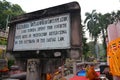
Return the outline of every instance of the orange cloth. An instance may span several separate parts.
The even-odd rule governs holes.
[[[119,57],[120,53],[120,38],[117,38],[117,39],[110,41],[108,45],[107,52],[108,59],[110,68],[110,71],[113,75],[120,76],[120,63],[119,65],[120,59],[120,55]]]
[[[8,67],[4,67],[1,71],[0,69],[0,72],[5,72],[9,71]]]
[[[91,66],[88,71],[87,74],[87,76],[86,77],[90,80],[94,80],[98,79],[99,76],[98,75],[95,71],[93,66]]]
[[[51,74],[47,74],[47,80],[52,80],[52,78]]]

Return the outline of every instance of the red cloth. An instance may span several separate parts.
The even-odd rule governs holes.
[[[75,76],[71,78],[69,79],[71,80],[89,80],[84,76]]]
[[[71,78],[69,79],[72,80],[89,80],[85,77],[87,76],[76,76],[78,75],[74,76]],[[98,75],[100,75],[100,72],[97,72]]]

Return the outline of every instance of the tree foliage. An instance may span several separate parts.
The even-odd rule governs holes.
[[[3,37],[0,37],[0,45],[7,45],[7,39]]]
[[[114,23],[118,21],[120,21],[120,11],[108,13],[105,14],[97,13],[96,10],[94,10],[90,13],[86,12],[88,13],[85,14],[86,18],[84,21],[84,23],[85,23],[88,30],[90,34],[91,37],[92,35],[92,39],[93,38],[95,43],[96,43],[98,38],[100,34],[102,34],[103,42],[103,46],[106,51],[106,43],[107,29],[108,25]]]
[[[97,39],[100,33],[100,28],[98,23],[99,17],[96,11],[97,10],[93,10],[91,13],[87,13],[85,14],[86,18],[84,22],[85,23],[87,24],[87,28],[90,34],[90,35],[94,40],[94,51],[93,49],[94,53],[96,53],[97,54],[95,45],[97,44]]]
[[[85,59],[89,50],[89,47],[87,43],[87,37],[86,39],[85,35],[84,31],[85,33],[84,28],[86,26],[82,26],[82,42],[83,54],[85,57]]]
[[[6,27],[7,21],[9,17],[9,21],[11,17],[19,15],[25,13],[22,9],[18,4],[10,4],[12,3],[5,1],[7,0],[2,0],[4,1],[0,1],[0,29],[5,29]]]
[[[98,23],[98,17],[99,19],[97,12],[96,14],[96,10],[93,10],[92,13],[87,13],[85,14],[86,18],[84,22],[86,25],[87,23],[87,28],[89,32],[91,37],[94,39],[95,43],[97,42],[98,34],[100,34],[100,29]]]

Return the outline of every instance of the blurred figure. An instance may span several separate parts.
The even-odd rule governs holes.
[[[86,77],[88,76],[88,71],[90,67],[91,66],[87,64],[85,65]]]
[[[99,80],[99,76],[98,75],[95,71],[94,69],[94,65],[91,65],[86,73],[87,74],[86,77],[90,80]]]
[[[102,73],[104,73],[105,74],[107,79],[112,80],[113,80],[113,76],[112,75],[110,72],[109,66],[105,67],[105,68]],[[118,80],[116,79],[114,79],[114,80]]]
[[[52,75],[49,73],[48,72],[46,78],[47,76],[47,80],[52,80]]]

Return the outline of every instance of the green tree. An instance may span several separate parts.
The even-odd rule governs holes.
[[[117,20],[118,21],[120,21],[120,10],[118,10],[116,14]]]
[[[108,13],[104,14],[98,13],[94,10],[93,9],[92,13],[88,13],[88,12],[84,15],[86,15],[86,18],[84,22],[85,23],[87,24],[87,28],[89,32],[92,37],[93,39],[94,37],[94,47],[96,42],[97,42],[98,35],[101,33],[102,34],[103,42],[103,46],[105,50],[105,54],[106,52],[106,40],[107,32],[107,28],[109,24],[112,24],[116,22],[120,21],[120,11]]]
[[[97,13],[96,14],[96,10],[94,10],[90,13],[86,12],[88,13],[85,14],[86,18],[84,21],[85,24],[88,24],[86,25],[91,37],[94,39],[94,53],[96,53],[95,46],[97,44],[97,40],[100,33],[100,28],[98,23],[99,17]]]
[[[92,41],[88,43],[87,44],[89,48],[89,49],[86,55],[85,60],[89,61],[95,57],[96,55],[94,53],[94,46],[95,46],[93,41]]]
[[[83,54],[86,61],[87,57],[87,54],[89,50],[89,47],[87,43],[87,38],[85,36],[85,28],[84,30],[85,26],[81,26],[83,27],[82,30],[82,42]]]
[[[9,19],[14,16],[15,16],[25,13],[22,9],[18,4],[10,4],[12,3],[5,1],[7,0],[2,0],[4,1],[0,1],[0,29],[5,29],[6,27],[7,21],[9,16]]]
[[[112,12],[111,15],[112,19],[112,23],[115,22],[116,22],[120,21],[120,11],[119,10],[116,12]]]
[[[84,21],[85,24],[87,24],[87,28],[90,34],[90,35],[94,40],[95,44],[96,44],[98,36],[100,33],[100,29],[98,23],[98,17],[99,19],[97,12],[96,14],[96,10],[93,10],[92,13],[87,13],[85,14],[86,18]]]
[[[111,22],[112,24],[112,21],[111,14],[107,13],[103,15],[101,13],[97,14],[99,15],[99,22],[98,22],[102,35],[103,41],[103,45],[104,49],[106,50],[106,39],[107,31],[107,27]],[[105,50],[105,53],[107,52]]]
[[[108,25],[118,21],[120,20],[120,11],[115,12],[117,13],[114,12],[108,13],[102,15],[101,13],[97,14],[100,16],[99,17],[98,23],[101,30],[103,41],[103,46],[106,52],[106,43],[107,29]]]

